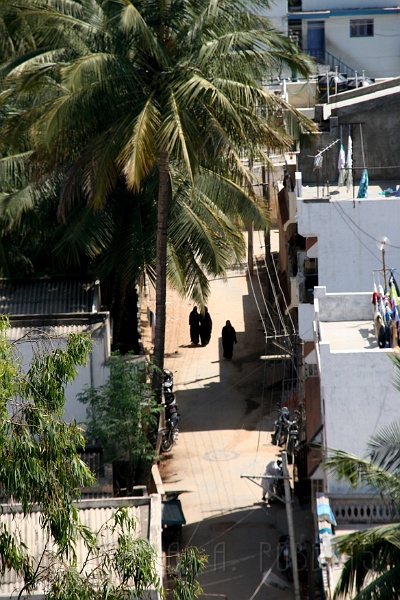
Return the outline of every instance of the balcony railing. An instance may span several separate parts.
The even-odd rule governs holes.
[[[379,497],[373,497],[365,495],[340,497],[334,495],[330,495],[330,504],[338,524],[364,523],[371,524],[387,523],[399,520],[400,515],[394,506],[386,503]]]

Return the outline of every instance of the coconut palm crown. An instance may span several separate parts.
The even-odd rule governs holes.
[[[164,355],[166,279],[169,260],[173,263],[173,252],[168,251],[168,240],[175,233],[182,247],[190,248],[189,230],[171,231],[171,214],[175,213],[175,225],[179,222],[176,199],[191,198],[191,203],[209,199],[202,204],[203,215],[213,210],[221,223],[214,238],[209,232],[210,245],[217,251],[224,248],[223,221],[227,221],[221,206],[229,207],[228,192],[235,200],[238,215],[262,215],[254,197],[252,173],[243,165],[243,156],[266,162],[265,151],[290,149],[293,141],[282,125],[283,110],[293,114],[305,131],[315,131],[315,125],[285,103],[282,99],[267,92],[263,83],[284,65],[302,75],[309,75],[310,62],[287,37],[275,30],[262,14],[269,10],[269,1],[206,0],[37,0],[15,0],[12,7],[12,17],[4,21],[9,40],[15,35],[24,36],[24,54],[18,54],[1,69],[3,106],[13,106],[2,129],[1,150],[13,148],[31,149],[30,159],[33,181],[40,182],[61,168],[63,177],[59,211],[64,218],[77,202],[85,201],[94,207],[102,208],[122,177],[134,203],[138,194],[148,193],[149,199],[157,208],[156,259],[156,330],[154,359],[161,369]],[[185,210],[197,227],[207,223],[185,202]],[[197,289],[195,280],[201,269],[194,269],[190,286]],[[3,0],[0,6],[4,11],[9,5]],[[183,279],[175,269],[176,282]]]

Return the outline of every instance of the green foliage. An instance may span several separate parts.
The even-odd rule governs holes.
[[[152,589],[158,591],[163,598],[163,593],[158,573],[157,556],[147,540],[139,538],[136,533],[136,522],[129,514],[128,508],[124,507],[115,512],[112,519],[103,525],[96,535],[99,544],[93,544],[83,562],[84,568],[53,556],[52,567],[48,576],[50,591],[46,596],[46,600],[104,600],[149,599],[148,591]],[[197,578],[207,562],[205,554],[192,546],[182,550],[174,574],[174,600],[194,600],[202,593]],[[101,539],[109,539],[116,534],[117,539],[106,547],[101,544]]]
[[[33,351],[30,367],[25,372],[16,345],[7,341],[8,319],[4,316],[0,320],[0,479],[3,493],[21,503],[23,512],[27,516],[36,505],[41,512],[42,536],[52,542],[40,557],[30,555],[36,548],[28,549],[18,528],[10,532],[4,522],[0,525],[0,574],[13,569],[24,581],[24,593],[33,592],[39,584],[48,590],[45,595],[46,600],[123,600],[127,598],[150,598],[149,590],[157,590],[162,595],[157,554],[147,539],[140,538],[136,530],[136,523],[126,507],[116,511],[112,519],[94,533],[80,523],[77,505],[81,487],[89,485],[95,480],[78,455],[77,446],[84,445],[83,433],[76,423],[66,424],[63,419],[64,401],[64,386],[75,378],[78,366],[87,363],[91,342],[87,336],[70,335],[64,345],[36,330],[29,337]],[[146,428],[153,425],[158,413],[143,371],[137,371],[127,358],[113,356],[109,383],[97,396],[92,389],[87,398],[97,397],[103,410],[113,409],[106,434],[121,438],[123,430],[127,433],[120,443],[133,443],[122,450],[128,457],[151,456],[151,450],[144,434]],[[196,578],[205,561],[192,550],[184,553],[177,582],[176,599],[194,598],[200,593]],[[102,419],[108,414],[103,413],[98,417]],[[123,427],[122,416],[128,426]],[[78,561],[78,545],[81,550]]]
[[[195,547],[187,547],[181,552],[177,566],[173,574],[175,578],[174,593],[174,600],[192,600],[195,598],[199,597],[202,591],[197,579],[198,575],[204,568],[209,558],[202,551]]]
[[[42,513],[43,535],[49,535],[62,554],[73,550],[76,530],[79,524],[77,513],[73,503],[80,495],[80,488],[93,483],[93,476],[81,460],[76,448],[84,443],[83,433],[75,422],[68,424],[63,420],[64,402],[64,387],[75,378],[78,366],[86,363],[91,346],[89,337],[72,335],[67,340],[63,347],[43,333],[36,332],[31,341],[33,355],[29,368],[25,371],[22,366],[22,358],[18,353],[18,346],[7,341],[8,319],[3,316],[0,320],[0,478],[3,493],[22,505],[23,513],[28,514],[34,505],[38,505]],[[28,584],[32,577],[31,560],[17,534],[7,531],[4,524],[0,536],[1,573],[10,568],[24,575]]]
[[[150,462],[155,456],[154,448],[149,438],[149,434],[157,427],[160,408],[156,402],[148,378],[151,368],[142,363],[138,365],[130,354],[124,356],[114,353],[109,362],[109,377],[107,383],[100,388],[96,389],[91,388],[80,394],[79,399],[88,406],[88,415],[86,425],[86,440],[95,441],[103,446],[108,461],[123,460],[135,464],[142,459]]]
[[[400,523],[393,522],[389,524],[373,527],[347,535],[341,536],[334,542],[338,552],[346,557],[342,571],[334,595],[337,599],[350,597],[354,600],[392,600],[400,595],[400,576],[398,566],[400,559]],[[392,512],[392,521],[398,521],[400,502],[399,455],[400,441],[400,424],[395,422],[383,428],[371,437],[367,446],[367,457],[359,458],[343,451],[328,449],[324,465],[339,479],[347,481],[355,488],[367,489],[380,495],[385,504]],[[400,361],[394,361],[399,369]]]
[[[155,550],[147,540],[139,538],[136,532],[136,521],[129,514],[128,507],[117,509],[110,521],[104,524],[96,534],[97,543],[88,548],[87,554],[79,566],[70,561],[62,560],[56,555],[52,555],[52,566],[48,573],[48,582],[51,589],[45,597],[49,600],[125,600],[129,598],[145,599],[150,598],[148,591],[152,589],[162,593],[161,585],[158,573],[157,556]],[[108,544],[104,546],[104,540],[108,540]]]
[[[0,0],[0,14],[3,18],[7,61],[0,70],[0,126],[0,156],[5,155],[4,163],[9,201],[3,204],[16,224],[26,209],[30,232],[39,219],[46,250],[58,248],[57,257],[79,262],[88,257],[102,280],[116,269],[123,282],[136,283],[144,272],[154,279],[159,169],[159,151],[165,151],[169,156],[171,213],[168,224],[168,275],[177,288],[203,305],[208,292],[206,272],[218,275],[243,254],[240,223],[250,217],[267,226],[266,208],[255,200],[253,191],[254,175],[241,162],[242,155],[266,161],[265,149],[288,150],[293,141],[281,125],[283,112],[291,111],[309,132],[315,125],[275,96],[266,93],[261,83],[285,64],[306,76],[311,61],[285,36],[274,29],[267,17],[269,0],[260,0],[252,6],[233,0],[221,4],[203,0],[170,3],[147,1],[126,3],[106,0],[59,2],[55,0],[19,0],[11,6],[7,0]],[[42,204],[33,201],[39,197],[61,198],[60,215],[72,223],[66,230],[53,224],[45,229]],[[28,190],[31,206],[20,200],[12,202],[19,187]],[[172,240],[182,229],[178,214],[186,216],[185,239]],[[181,202],[181,183],[186,189],[185,193],[190,202]],[[103,211],[87,210],[87,203]]]

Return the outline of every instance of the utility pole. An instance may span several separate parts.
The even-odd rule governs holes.
[[[259,485],[255,480],[262,479],[283,479],[284,483],[285,498],[283,500],[277,496],[275,497],[280,500],[285,504],[286,510],[288,530],[291,557],[293,578],[294,596],[294,600],[301,600],[297,556],[297,546],[295,536],[293,514],[293,506],[290,482],[290,477],[288,469],[287,456],[287,452],[283,451],[281,453],[282,467],[282,476],[272,475],[264,475],[260,477],[259,475],[242,475],[239,477],[248,479]]]
[[[281,455],[282,459],[282,467],[285,495],[285,502],[287,521],[292,565],[294,592],[295,600],[301,600],[297,559],[297,547],[295,537],[293,516],[291,488],[289,481],[289,476],[287,460],[287,454],[284,450]]]

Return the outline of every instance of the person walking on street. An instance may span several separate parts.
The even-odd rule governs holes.
[[[190,335],[191,342],[196,345],[200,344],[199,343],[200,327],[200,315],[197,310],[197,306],[195,306],[190,313],[189,317]]]
[[[200,337],[202,346],[206,346],[209,342],[211,337],[212,329],[212,320],[207,307],[204,308],[204,313],[200,315]]]
[[[233,352],[233,345],[237,343],[236,332],[234,328],[229,320],[227,320],[225,325],[222,329],[222,339],[223,353],[223,357],[227,359],[231,359]]]
[[[278,460],[270,461],[267,465],[263,476],[275,476],[277,477],[282,475],[282,459],[276,459]],[[272,479],[268,479],[264,478],[266,479],[262,479],[262,488],[263,492],[262,496],[262,500],[269,500],[273,497],[274,493],[275,480],[271,478]]]

